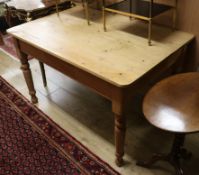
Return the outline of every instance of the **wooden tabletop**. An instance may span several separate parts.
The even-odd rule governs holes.
[[[19,10],[32,11],[44,8],[49,7],[55,4],[56,1],[54,0],[42,0],[44,1],[40,0],[12,0],[7,2],[6,1],[6,5],[11,8],[17,9]],[[59,2],[64,2],[64,0],[60,0]]]
[[[179,31],[173,31],[170,29],[154,26],[153,29],[153,46],[148,46],[147,41],[147,37],[142,36],[147,34],[147,25],[144,23],[134,22],[125,17],[125,18],[120,15],[112,15],[111,17],[107,17],[108,23],[108,32],[103,32],[103,26],[101,23],[93,22],[89,27],[86,23],[85,19],[76,14],[78,14],[80,9],[72,8],[72,9],[61,12],[59,17],[55,14],[9,29],[8,33],[19,39],[24,41],[46,52],[55,56],[59,59],[76,66],[106,81],[119,87],[126,86],[131,84],[151,69],[191,40],[193,39],[193,35]],[[83,14],[83,10],[79,13]],[[117,23],[120,27],[116,26]]]

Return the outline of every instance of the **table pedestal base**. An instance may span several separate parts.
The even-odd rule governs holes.
[[[185,136],[184,134],[176,134],[175,137],[172,148],[170,153],[166,155],[162,154],[155,154],[150,161],[146,162],[137,162],[138,167],[139,166],[142,166],[148,168],[149,168],[155,163],[158,161],[166,161],[170,163],[175,169],[176,171],[176,175],[184,175],[183,170],[180,164],[180,159],[190,159],[191,157],[191,153],[189,152],[184,148],[183,147]]]

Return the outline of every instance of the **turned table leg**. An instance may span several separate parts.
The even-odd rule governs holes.
[[[115,96],[114,94],[114,98],[112,101],[112,110],[114,114],[115,119],[114,126],[115,137],[116,157],[116,163],[119,167],[123,165],[124,146],[125,142],[125,137],[126,125],[126,121],[124,113],[124,99],[123,92],[119,89],[118,91],[117,89]]]
[[[29,67],[29,64],[27,58],[27,54],[25,59],[25,54],[22,59],[21,57],[21,68],[23,72],[24,77],[29,90],[29,95],[30,93],[32,103],[34,103],[34,104],[38,102],[38,100],[36,96],[36,93],[33,82],[31,71]]]
[[[38,100],[36,96],[36,92],[34,87],[32,75],[28,61],[28,55],[27,55],[24,53],[20,51],[20,49],[18,41],[15,38],[14,42],[17,52],[17,54],[20,59],[21,64],[21,68],[23,72],[24,77],[29,90],[29,95],[30,93],[32,103],[34,103],[34,104],[38,102]]]
[[[125,123],[125,119],[124,115],[121,115],[115,114],[115,128],[114,126],[115,134],[115,138],[116,154],[116,163],[118,167],[119,165],[119,167],[123,165],[123,160],[124,150],[125,134],[126,127]]]
[[[47,82],[46,77],[45,70],[43,62],[39,61],[39,63],[41,71],[44,88],[45,87],[47,86]]]
[[[45,72],[44,63],[40,61],[39,62],[39,63],[41,71],[42,78],[44,87],[48,86],[47,85],[46,75]],[[27,12],[26,15],[25,21],[28,22],[32,21],[32,17],[31,13]]]

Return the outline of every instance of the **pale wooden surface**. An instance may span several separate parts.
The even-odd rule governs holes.
[[[7,2],[6,1],[6,5],[9,7],[15,8],[16,9],[28,11],[32,11],[36,9],[39,10],[37,9],[41,9],[45,7],[51,6],[55,4],[56,0],[43,0],[45,1],[39,0],[12,0]],[[62,2],[65,0],[60,0],[60,2]]]
[[[117,86],[124,86],[132,83],[181,47],[192,39],[193,39],[193,35],[178,31],[173,32],[169,29],[158,27],[153,27],[154,39],[152,48],[147,45],[147,38],[136,35],[117,28],[114,23],[115,17],[117,20],[128,18],[123,18],[119,15],[114,15],[108,18],[111,28],[108,27],[109,31],[104,33],[102,24],[92,23],[90,26],[86,25],[85,19],[80,18],[76,15],[79,11],[78,7],[60,13],[60,18],[58,18],[56,14],[34,21],[9,29],[8,33],[45,51],[59,58],[96,76]],[[130,25],[136,25],[134,29],[140,29],[139,31],[141,35],[147,31],[147,26],[143,23],[135,23],[123,20],[122,20],[120,26],[124,28]]]

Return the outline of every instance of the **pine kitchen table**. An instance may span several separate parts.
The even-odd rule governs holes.
[[[118,166],[122,165],[124,152],[125,132],[126,125],[125,122],[125,108],[128,104],[129,99],[133,98],[133,94],[149,79],[160,72],[175,64],[181,55],[185,55],[185,51],[189,46],[194,37],[193,35],[179,31],[171,31],[171,29],[155,26],[153,28],[153,46],[148,46],[146,37],[141,36],[141,34],[147,32],[147,24],[127,21],[119,15],[108,16],[110,26],[113,26],[113,29],[109,28],[107,32],[103,32],[103,25],[97,21],[88,26],[84,18],[77,15],[75,8],[61,12],[59,16],[55,14],[26,23],[8,30],[8,33],[14,37],[21,63],[21,67],[28,87],[31,98],[33,103],[37,103],[37,99],[30,68],[28,62],[27,55],[32,55],[40,61],[54,68],[75,80],[87,86],[96,92],[112,101],[112,112],[114,113],[115,125],[116,162]],[[132,33],[133,30],[127,31],[128,25],[132,25],[130,29],[135,25],[141,25],[134,27],[140,35]],[[116,26],[115,20],[120,20],[120,27]]]

